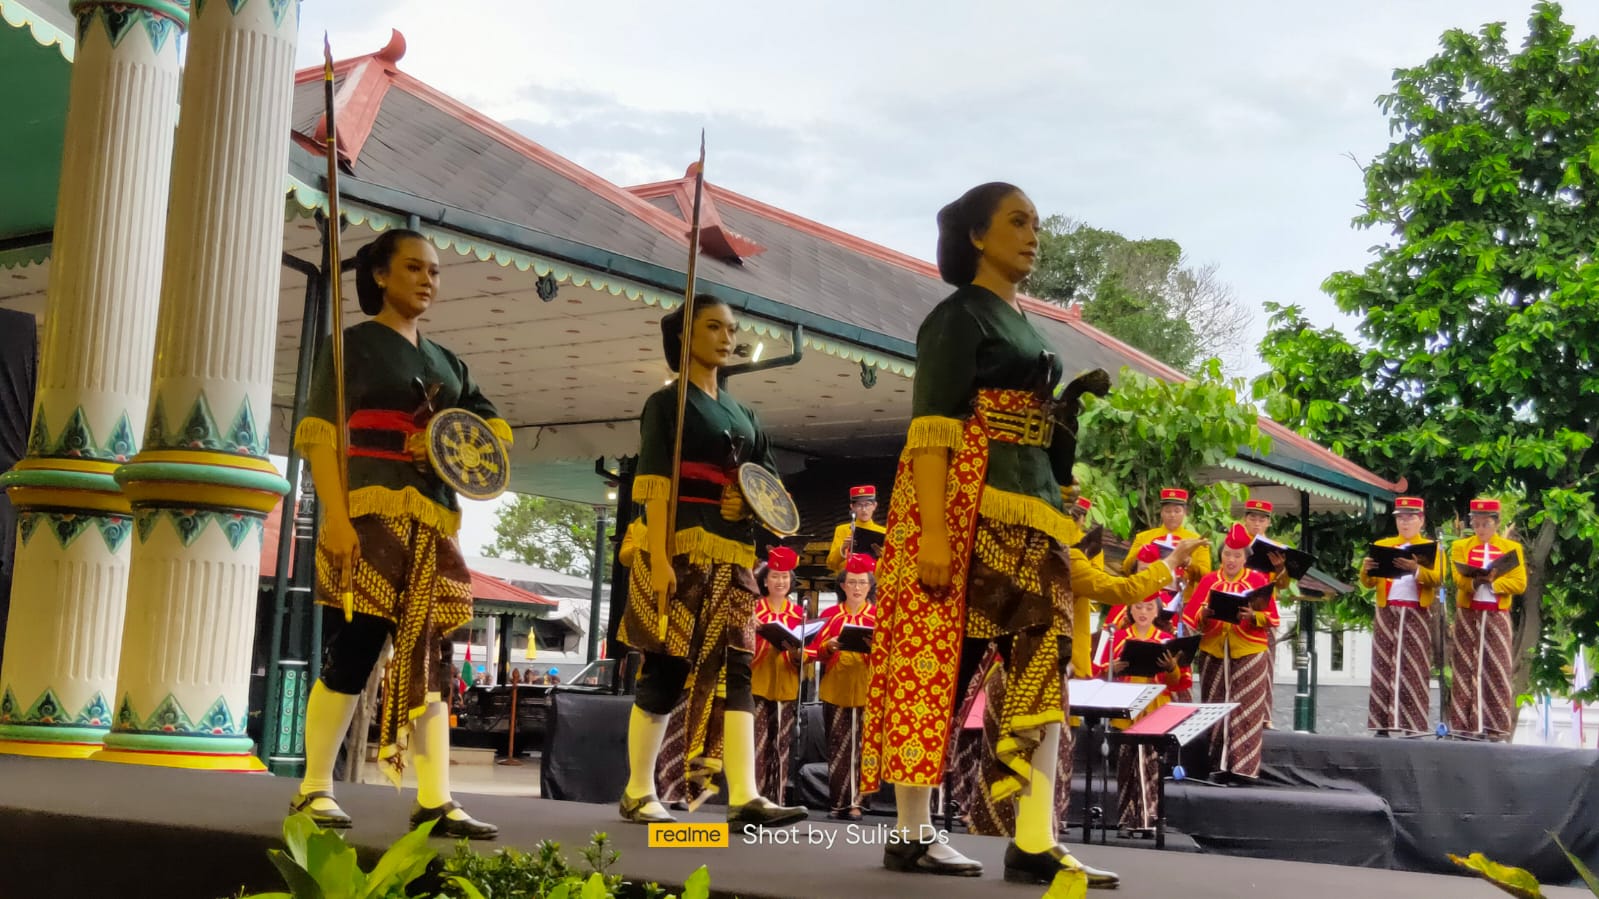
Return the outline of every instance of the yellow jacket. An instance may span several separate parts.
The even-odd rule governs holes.
[[[1515,541],[1496,535],[1491,540],[1493,559],[1513,551],[1519,554],[1522,563],[1491,583],[1500,611],[1509,611],[1513,597],[1525,591],[1527,586],[1527,559],[1522,545]],[[1484,567],[1484,545],[1473,535],[1455,541],[1451,546],[1450,552],[1451,562]],[[1472,580],[1462,577],[1452,564],[1451,570],[1456,586],[1456,603],[1459,608],[1470,608],[1475,590]]]
[[[1431,568],[1421,567],[1416,571],[1417,590],[1420,608],[1429,608],[1436,599],[1437,590],[1442,581],[1442,573],[1444,562],[1442,551],[1434,553],[1434,563]],[[1392,580],[1387,578],[1377,578],[1362,570],[1358,572],[1361,586],[1377,589],[1377,608],[1387,607]],[[1399,547],[1405,544],[1405,540],[1397,535],[1376,541],[1376,545],[1386,547]],[[1420,540],[1416,545],[1430,541]]]
[[[1138,555],[1143,547],[1170,534],[1178,540],[1195,538],[1201,536],[1185,526],[1174,532],[1169,532],[1163,527],[1155,527],[1143,531],[1137,534],[1123,561],[1123,572],[1130,575],[1136,568]],[[1193,553],[1185,570],[1185,576],[1190,584],[1197,583],[1199,579],[1213,569],[1209,546],[1201,546]]]
[[[836,527],[833,539],[827,560],[827,566],[835,575],[842,572],[845,565],[844,548],[849,539],[852,525],[848,521]],[[873,521],[869,521],[856,525],[857,529],[871,531],[881,534],[886,533],[886,528]]]

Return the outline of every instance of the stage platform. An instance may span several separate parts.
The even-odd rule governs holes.
[[[281,822],[295,782],[270,776],[175,771],[82,761],[60,761],[0,756],[0,897],[87,896],[127,899],[215,899],[234,895],[240,885],[250,890],[283,889],[265,851],[279,844]],[[895,874],[880,868],[881,845],[849,844],[850,826],[812,820],[804,832],[837,837],[831,845],[736,845],[727,849],[648,849],[645,828],[620,822],[613,806],[489,796],[462,797],[474,813],[503,827],[500,840],[477,845],[531,848],[543,839],[559,841],[572,859],[595,831],[608,832],[621,856],[616,869],[635,882],[655,881],[674,889],[702,863],[709,868],[714,895],[750,898],[807,896],[832,897],[921,895],[929,899],[1042,895],[1044,888],[1005,884],[1000,877],[1005,840],[955,835],[955,846],[984,862],[989,872],[979,879]],[[1249,896],[1301,899],[1380,899],[1423,896],[1490,897],[1499,894],[1488,884],[1455,877],[1349,867],[1110,847],[1076,848],[1089,860],[1122,873],[1124,886],[1115,896],[1197,899]],[[362,850],[365,865],[403,832],[414,796],[380,786],[340,785],[341,801],[358,823],[347,838]],[[1587,893],[1551,887],[1549,897],[1579,897]],[[695,814],[684,819],[715,821],[715,814]],[[449,842],[438,840],[441,853],[453,851]]]

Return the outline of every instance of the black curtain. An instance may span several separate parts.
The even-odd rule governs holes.
[[[37,374],[38,347],[36,322],[32,314],[0,308],[0,472],[7,471],[25,456]],[[0,491],[0,653],[3,653],[7,620],[9,616],[11,586],[14,568],[17,533],[17,513],[4,493]]]

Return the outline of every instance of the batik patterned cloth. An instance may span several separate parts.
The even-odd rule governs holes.
[[[1239,703],[1219,728],[1210,732],[1210,757],[1212,769],[1251,778],[1258,777],[1267,705],[1271,692],[1271,666],[1269,653],[1258,652],[1243,656],[1219,658],[1202,652],[1195,659],[1200,669],[1202,698],[1205,703]]]
[[[778,701],[755,696],[756,781],[759,794],[781,803],[784,795],[790,763],[790,755],[795,735],[799,704],[793,701]]]
[[[1513,729],[1512,656],[1512,629],[1509,613],[1500,611],[1468,608],[1457,609],[1452,634],[1452,666],[1454,674],[1451,687],[1449,729],[1456,734],[1480,737],[1493,740],[1508,740]]]
[[[1430,732],[1429,717],[1431,668],[1431,610],[1420,606],[1391,603],[1376,609],[1367,729],[1415,735]]]
[[[443,702],[455,680],[448,635],[472,617],[470,574],[456,543],[435,527],[410,516],[364,515],[351,520],[361,548],[352,578],[354,611],[386,619],[394,624],[394,654],[384,673],[380,717],[379,768],[397,788],[402,781],[412,723],[433,702]],[[320,604],[342,609],[339,569],[323,543],[317,543],[316,601]]]

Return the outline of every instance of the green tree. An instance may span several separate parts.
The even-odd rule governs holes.
[[[1123,368],[1113,389],[1103,398],[1084,396],[1078,457],[1090,461],[1079,465],[1078,481],[1095,505],[1094,517],[1125,538],[1131,535],[1122,528],[1149,527],[1159,522],[1159,492],[1162,487],[1194,485],[1203,470],[1214,467],[1246,447],[1265,453],[1271,442],[1258,428],[1258,418],[1242,380],[1223,378],[1219,362],[1211,358],[1190,381],[1172,382],[1154,378]],[[1196,530],[1214,536],[1232,521],[1231,506],[1244,497],[1244,487],[1220,481],[1197,489],[1191,497],[1190,517]]]
[[[1063,305],[1081,304],[1084,321],[1182,371],[1191,371],[1197,362],[1212,355],[1233,358],[1251,316],[1219,276],[1215,266],[1188,267],[1178,242],[1167,239],[1132,240],[1116,232],[1093,227],[1056,214],[1045,220],[1040,235],[1039,258],[1026,288],[1033,296]]]
[[[494,543],[483,548],[484,554],[491,557],[511,559],[557,572],[580,577],[587,577],[591,570],[596,520],[594,509],[588,505],[544,497],[518,495],[498,510]]]
[[[1599,377],[1592,354],[1599,345],[1599,171],[1599,40],[1576,40],[1557,3],[1538,3],[1532,10],[1528,37],[1518,52],[1508,48],[1503,23],[1444,33],[1439,53],[1419,66],[1395,71],[1395,90],[1378,98],[1396,140],[1365,169],[1364,211],[1354,224],[1391,233],[1363,272],[1338,272],[1323,284],[1342,310],[1358,316],[1359,347],[1333,329],[1314,329],[1297,307],[1274,307],[1262,355],[1273,370],[1262,387],[1269,414],[1372,469],[1402,474],[1428,502],[1432,520],[1462,513],[1471,495],[1500,492],[1521,498],[1520,512],[1506,520],[1526,547],[1529,586],[1518,606],[1514,647],[1516,691],[1565,683],[1560,668],[1575,644],[1592,642],[1599,630],[1599,517],[1595,513],[1592,445],[1599,434]]]

